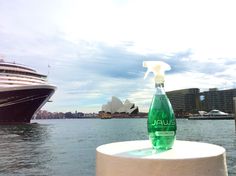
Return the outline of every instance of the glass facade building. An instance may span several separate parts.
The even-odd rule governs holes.
[[[214,109],[217,109],[221,111],[229,113],[233,113],[234,111],[233,102],[233,98],[236,97],[236,89],[221,90],[215,89],[217,88],[209,89],[209,91],[200,92],[200,88],[192,88],[188,89],[184,89],[166,92],[169,98],[174,110],[177,115],[182,115],[188,113],[196,113],[199,111],[206,111],[208,112]]]

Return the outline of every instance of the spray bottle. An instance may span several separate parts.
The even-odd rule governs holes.
[[[176,137],[176,121],[174,113],[172,107],[164,89],[164,75],[165,71],[167,71],[171,69],[169,65],[164,62],[160,61],[144,61],[143,63],[143,67],[147,67],[147,71],[144,77],[144,79],[145,79],[151,71],[152,73],[153,71],[156,90],[156,92],[153,97],[152,102],[149,109],[147,127],[148,125],[148,130],[149,138],[152,143],[153,148],[157,150],[158,151],[164,151],[172,148],[173,145]]]

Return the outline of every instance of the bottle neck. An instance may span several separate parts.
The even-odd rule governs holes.
[[[164,83],[155,83],[156,91],[155,95],[156,94],[157,95],[161,95],[165,94],[164,85]]]

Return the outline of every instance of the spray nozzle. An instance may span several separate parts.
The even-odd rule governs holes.
[[[166,63],[162,61],[143,61],[143,67],[147,67],[147,70],[145,74],[144,79],[147,77],[150,72],[154,72],[153,73],[155,77],[154,79],[155,81],[155,83],[164,83],[164,75],[165,71],[167,71],[171,69],[171,67]]]

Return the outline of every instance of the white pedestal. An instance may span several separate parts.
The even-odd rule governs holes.
[[[120,142],[103,145],[97,148],[96,169],[96,176],[228,176],[227,170],[225,152],[224,148],[216,145],[205,143],[185,141],[175,141],[174,145],[172,149],[164,152],[157,153],[152,149],[150,141],[146,140],[147,141],[134,141]]]

